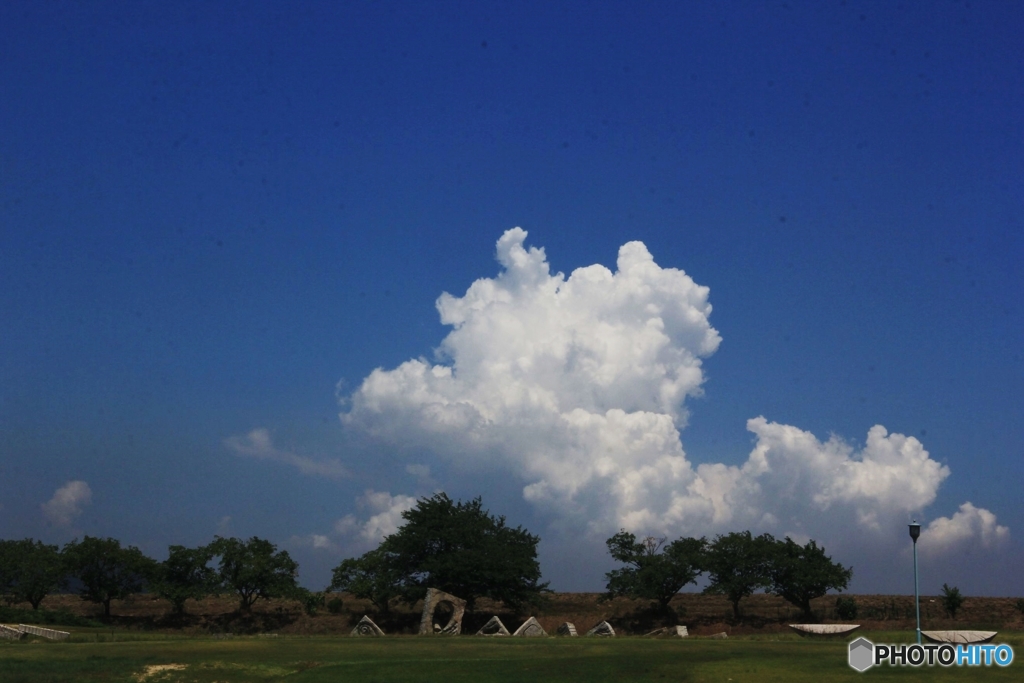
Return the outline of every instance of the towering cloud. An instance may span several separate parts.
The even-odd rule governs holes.
[[[709,291],[678,269],[660,267],[640,241],[621,246],[615,272],[597,264],[576,270],[568,276],[551,273],[543,249],[525,247],[526,232],[518,228],[506,232],[497,243],[497,259],[503,268],[496,277],[476,280],[461,298],[445,293],[436,301],[442,322],[452,327],[433,362],[420,357],[390,370],[375,369],[351,396],[342,422],[396,448],[428,448],[456,468],[498,468],[518,478],[525,498],[563,522],[605,535],[620,528],[659,534],[705,534],[747,528],[828,540],[837,527],[870,536],[903,523],[906,516],[932,503],[949,469],[930,458],[920,441],[873,426],[859,451],[836,436],[823,443],[810,433],[758,417],[746,423],[757,443],[742,467],[713,464],[691,465],[678,435],[688,419],[684,400],[703,391],[702,360],[716,351],[722,338],[710,324]],[[954,515],[955,528],[986,529],[985,523],[963,520]],[[959,540],[963,534],[936,528],[931,534]]]

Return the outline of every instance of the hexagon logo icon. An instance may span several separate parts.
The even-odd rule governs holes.
[[[864,672],[873,665],[874,653],[874,647],[873,643],[865,638],[861,637],[849,643],[849,649],[848,660],[849,666],[860,672]]]

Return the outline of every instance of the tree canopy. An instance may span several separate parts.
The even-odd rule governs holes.
[[[832,561],[825,553],[824,548],[818,546],[813,539],[802,546],[787,537],[784,541],[775,541],[769,548],[770,554],[767,566],[768,591],[783,598],[801,609],[806,618],[812,617],[810,600],[823,596],[831,589],[842,590],[846,588],[852,576],[852,570]]]
[[[515,608],[536,599],[548,584],[539,584],[541,574],[536,555],[536,547],[540,539],[519,526],[514,528],[507,526],[504,516],[495,517],[484,509],[480,496],[468,502],[454,502],[443,492],[420,500],[413,508],[403,513],[405,524],[383,542],[385,549],[393,554],[398,567],[405,575],[404,585],[409,599],[419,599],[427,587],[434,587],[466,599],[470,609],[478,597],[488,597]]]
[[[390,609],[390,601],[401,596],[404,576],[392,554],[385,547],[379,547],[357,558],[350,558],[343,561],[333,570],[332,580],[329,590],[345,591],[357,597],[370,600],[382,613],[387,614]]]
[[[771,547],[776,540],[768,533],[753,538],[750,531],[745,531],[716,536],[709,546],[706,555],[705,564],[709,579],[709,584],[704,592],[724,594],[732,604],[734,617],[739,619],[739,602],[757,590],[769,586],[768,567]]]
[[[104,617],[110,617],[110,604],[113,599],[125,599],[141,591],[154,574],[156,562],[133,546],[122,547],[117,539],[85,536],[81,542],[75,540],[65,546],[63,553],[70,574],[79,580],[81,585],[80,594],[84,599],[104,605]]]
[[[239,611],[249,612],[253,604],[260,599],[268,599],[296,595],[298,588],[297,581],[298,565],[286,551],[277,551],[276,546],[269,541],[255,537],[246,541],[236,538],[216,538],[207,548],[219,560],[219,580],[223,586],[235,592],[240,597]]]
[[[43,599],[62,585],[67,574],[58,546],[45,544],[40,541],[26,538],[21,540],[0,540],[0,593],[8,603],[29,602],[34,610],[38,609]]]
[[[152,585],[153,592],[171,602],[174,612],[179,615],[185,613],[185,604],[188,599],[201,600],[218,588],[218,574],[209,564],[213,558],[213,550],[208,546],[189,548],[178,545],[171,545],[168,558],[157,566]]]
[[[680,538],[664,546],[664,540],[651,537],[638,541],[633,533],[622,530],[606,541],[610,553],[613,558],[627,566],[607,572],[607,598],[625,596],[656,601],[662,609],[666,609],[671,599],[687,584],[694,583],[702,571],[707,543],[705,538]]]
[[[409,603],[423,598],[426,588],[434,587],[465,599],[471,610],[476,599],[483,597],[499,600],[515,609],[536,599],[546,589],[547,583],[539,583],[541,575],[535,549],[540,539],[521,527],[509,527],[503,516],[495,517],[485,510],[479,497],[467,502],[455,502],[443,493],[420,499],[413,508],[403,513],[405,522],[397,532],[385,538],[379,548],[353,560],[347,560],[335,569],[335,586],[372,600],[384,612],[393,592]]]

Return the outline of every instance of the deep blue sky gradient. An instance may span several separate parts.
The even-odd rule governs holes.
[[[619,245],[642,239],[660,265],[681,268],[711,290],[712,322],[725,341],[706,366],[708,382],[681,437],[691,461],[739,464],[751,450],[745,420],[758,416],[858,442],[874,424],[919,437],[932,455],[952,468],[933,513],[950,515],[964,499],[994,511],[1014,535],[1009,556],[1021,558],[1024,416],[1024,211],[1024,6],[1010,2],[793,2],[696,3],[332,3],[3,2],[0,17],[0,537],[34,536],[61,543],[76,533],[116,536],[162,558],[168,543],[201,544],[217,533],[258,534],[286,546],[290,537],[329,528],[366,488],[410,493],[415,483],[382,453],[342,431],[336,394],[352,390],[373,369],[431,353],[445,333],[433,305],[442,290],[460,295],[474,279],[495,275],[494,242],[505,229],[521,225],[561,272],[598,262],[613,267]],[[340,458],[354,475],[341,483],[306,477],[281,464],[241,459],[226,450],[222,439],[257,427],[270,428],[277,445],[307,456]],[[456,497],[483,494],[487,505],[542,534],[545,522],[512,492],[448,472],[445,485]],[[46,526],[38,506],[70,479],[88,480],[95,496],[73,531]],[[582,577],[556,549],[544,546],[544,571],[556,589],[599,590],[603,566]],[[965,568],[962,587],[975,592],[1024,594],[1020,572],[983,575]],[[305,582],[317,588],[337,560],[297,548]]]

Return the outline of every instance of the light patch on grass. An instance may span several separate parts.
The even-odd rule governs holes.
[[[262,664],[258,665],[235,663],[217,661],[204,663],[201,667],[207,669],[211,668],[221,670],[225,672],[241,673],[246,676],[246,680],[259,679],[273,679],[291,675],[303,669],[286,668],[281,666],[272,666]]]
[[[149,665],[135,677],[140,683],[156,677],[162,678],[167,673],[174,671],[181,671],[187,668],[185,664],[161,664],[159,665]]]

